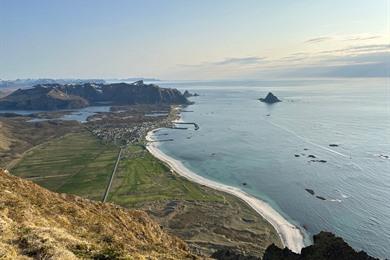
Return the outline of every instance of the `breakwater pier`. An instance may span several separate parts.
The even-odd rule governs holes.
[[[194,125],[194,129],[197,130],[199,130],[199,125],[197,123],[193,122],[174,122],[175,125]]]

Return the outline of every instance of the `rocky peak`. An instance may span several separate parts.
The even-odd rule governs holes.
[[[280,100],[271,92],[269,92],[265,98],[260,98],[259,100],[262,102],[266,103],[271,104],[279,102],[281,102],[281,100]]]

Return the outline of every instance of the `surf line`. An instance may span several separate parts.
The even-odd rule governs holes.
[[[266,120],[264,121],[266,121],[270,124],[291,134],[307,143],[320,148],[327,151],[338,155],[346,158],[350,158],[350,156],[344,154],[321,145],[313,142],[304,137],[303,137],[299,135],[295,132],[287,128],[273,122]]]
[[[329,148],[313,142],[304,137],[303,137],[299,135],[295,132],[285,127],[270,121],[266,120],[263,120],[274,126],[289,133],[293,135],[299,139],[307,143],[320,148],[331,153],[333,153],[345,158],[352,160],[353,159],[349,156],[331,149]],[[358,164],[354,162],[351,162],[352,165],[356,166],[359,170],[363,171],[363,168]]]

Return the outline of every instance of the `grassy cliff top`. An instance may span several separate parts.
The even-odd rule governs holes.
[[[21,259],[37,258],[42,259],[76,259],[80,258],[105,259],[125,258],[134,259],[180,259],[193,258],[184,242],[163,232],[158,224],[150,219],[143,211],[125,209],[112,204],[95,202],[72,195],[58,194],[47,190],[33,183],[11,175],[0,169],[0,258]]]

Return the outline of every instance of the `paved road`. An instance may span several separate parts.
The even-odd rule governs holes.
[[[121,148],[119,152],[117,160],[115,166],[111,175],[110,180],[107,187],[103,198],[103,202],[106,202],[108,196],[113,180],[115,176],[116,171],[121,157],[121,154],[123,150],[123,148]]]

